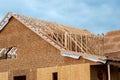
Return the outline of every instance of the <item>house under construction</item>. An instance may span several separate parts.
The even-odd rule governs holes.
[[[115,68],[112,64],[108,64],[113,60],[108,60],[108,58],[104,53],[104,35],[95,35],[86,30],[71,27],[51,22],[43,21],[38,19],[27,17],[22,15],[16,14],[9,12],[0,23],[0,80],[53,80],[118,80],[120,79],[119,75],[113,76],[112,76],[111,67],[111,65],[113,69],[117,69],[117,74],[119,74],[119,67]]]

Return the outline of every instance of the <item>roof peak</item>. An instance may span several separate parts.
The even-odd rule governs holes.
[[[102,47],[101,44],[96,46],[97,45],[92,45],[94,43],[97,43],[97,41],[100,41],[100,44],[103,40],[102,41],[103,37],[104,36],[97,36],[93,34],[86,30],[82,30],[77,28],[67,26],[60,24],[55,23],[37,19],[35,18],[27,17],[23,15],[17,14],[15,14],[11,12],[9,12],[5,17],[0,25],[1,27],[2,25],[1,30],[2,30],[6,25],[9,21],[11,17],[15,18],[16,19],[23,24],[28,28],[34,32],[42,38],[58,49],[61,50],[65,50],[81,53],[95,54],[101,56],[102,54],[102,50],[98,52],[97,52],[99,47]],[[88,43],[91,44],[91,45],[87,45]]]
[[[61,27],[67,30],[71,33],[76,34],[90,35],[95,35],[93,34],[87,30],[86,29],[76,28],[78,27],[69,26],[61,24],[55,22],[45,21],[47,20],[42,20],[37,18],[29,17],[19,14],[15,14],[11,12],[7,12],[13,16],[25,17],[23,18],[28,20],[26,21],[32,20],[33,23],[37,23],[41,22],[47,25],[53,25],[51,26]]]

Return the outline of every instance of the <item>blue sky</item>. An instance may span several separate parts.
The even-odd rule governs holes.
[[[17,13],[28,16],[33,17],[40,19],[45,20],[62,24],[67,25],[84,29],[86,29],[92,32],[93,33],[98,34],[105,33],[109,31],[120,29],[120,0],[17,0],[1,0],[0,5],[0,20],[4,17],[7,12],[11,11],[15,13]]]

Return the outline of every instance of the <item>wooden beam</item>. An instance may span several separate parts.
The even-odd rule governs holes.
[[[64,43],[66,50],[67,48],[67,32],[65,32],[65,43]]]
[[[110,73],[110,64],[107,65],[108,73],[108,80],[111,80]]]
[[[82,34],[79,36],[81,36],[81,40],[80,38],[81,42],[79,43],[83,44]],[[82,45],[80,49],[81,49],[81,53],[83,50]]]
[[[88,48],[87,50],[88,45],[88,41],[87,38],[88,40],[87,35],[85,35],[86,43],[86,53],[88,53]]]
[[[69,41],[70,38],[68,36],[67,41],[68,50],[70,50],[70,46]]]
[[[75,35],[75,40],[77,43],[77,35],[75,33],[74,37]],[[77,45],[75,43],[75,50],[77,53]]]
[[[72,50],[72,43],[71,38],[69,38],[70,40],[70,50]],[[71,37],[71,34],[70,35]]]
[[[64,47],[64,34],[61,34],[62,40],[62,44]]]
[[[92,62],[94,63],[90,63],[90,65],[101,65],[103,63],[97,62]]]

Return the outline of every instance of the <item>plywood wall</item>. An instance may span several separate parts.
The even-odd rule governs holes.
[[[120,47],[120,30],[115,30],[117,31],[112,31],[107,33],[105,36],[105,41],[104,39],[105,43],[104,41],[105,48],[104,46],[104,52],[107,53],[115,52],[119,51]]]
[[[71,65],[65,66],[56,67],[42,68],[37,69],[37,80],[53,80],[52,77],[52,73],[54,72],[58,72],[58,80],[90,80],[90,65],[88,64],[79,64],[75,65]]]
[[[22,24],[17,20],[15,18],[11,18],[9,22],[6,26],[0,33],[0,46],[1,48],[6,47],[16,46],[17,48],[17,58],[12,60],[0,60],[0,72],[4,72],[10,70],[24,70],[32,68],[49,67],[56,66],[56,65],[60,66],[73,64],[86,63],[94,63],[87,60],[81,58],[77,60],[70,58],[61,56],[60,53],[60,51],[54,47],[44,40],[39,36],[29,29]]]
[[[0,80],[8,80],[8,72],[1,72],[0,75]]]
[[[71,76],[71,80],[90,80],[90,66],[87,64],[81,64],[77,65],[72,65],[71,68],[71,74],[72,72]]]

